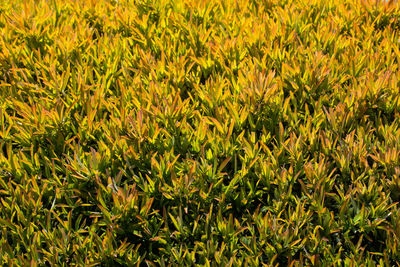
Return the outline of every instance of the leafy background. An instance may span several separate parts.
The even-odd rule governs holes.
[[[161,266],[174,265],[282,265],[391,265],[400,261],[400,213],[398,203],[400,199],[400,146],[399,111],[400,8],[396,1],[285,0],[122,1],[1,0],[0,13],[0,265],[100,265],[104,266],[135,265]]]

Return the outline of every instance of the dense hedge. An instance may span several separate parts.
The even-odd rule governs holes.
[[[391,265],[400,261],[400,93],[400,6],[396,1],[288,0],[100,1],[19,0],[1,1],[0,14],[0,265],[109,266],[141,264],[151,266],[182,265],[230,266],[289,265]]]

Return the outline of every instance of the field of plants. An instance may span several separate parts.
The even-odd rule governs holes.
[[[399,266],[400,253],[400,4],[395,1],[343,0],[133,0],[65,0],[0,0],[0,266],[7,266],[296,266]]]

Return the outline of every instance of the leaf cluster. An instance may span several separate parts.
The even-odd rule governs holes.
[[[400,91],[400,6],[397,1],[315,0],[300,1],[254,0],[149,1],[105,0],[99,1],[19,0],[1,2],[0,14],[0,265],[109,266],[168,266],[172,265],[235,266],[332,266],[388,266],[400,262]]]

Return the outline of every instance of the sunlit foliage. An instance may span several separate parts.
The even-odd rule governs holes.
[[[400,93],[400,5],[397,1],[329,0],[198,0],[194,1],[146,0],[124,1],[1,0],[0,10],[0,266],[48,265],[55,266],[133,266],[188,266],[193,265],[216,266],[312,266],[388,266],[400,261]]]

